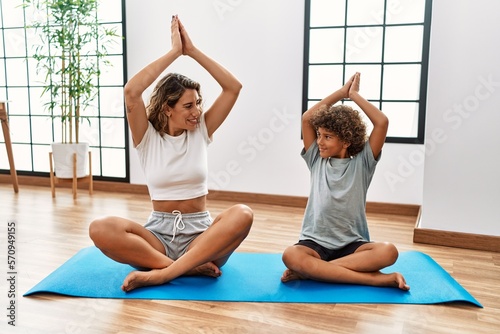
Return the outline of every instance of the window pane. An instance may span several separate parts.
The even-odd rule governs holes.
[[[419,98],[421,67],[420,65],[384,65],[383,90],[383,100],[418,100]]]
[[[46,81],[46,75],[42,72],[44,71],[39,71],[38,66],[37,67],[38,62],[34,59],[32,58],[28,58],[27,61],[29,78],[29,82],[31,86],[41,86],[45,85]]]
[[[10,168],[9,164],[6,150],[4,149],[5,150],[0,150],[0,169],[4,169],[9,170]],[[0,143],[3,147],[4,143],[4,139],[3,135],[0,130]]]
[[[10,166],[8,160],[7,153],[5,149],[1,150],[0,151],[0,169],[10,170]],[[0,130],[0,142],[3,146],[4,141],[5,143],[3,135]]]
[[[9,29],[4,30],[5,54],[6,57],[22,57],[26,56],[26,47],[25,40],[24,27],[19,29]]]
[[[99,115],[99,108],[97,96],[96,96],[93,101],[89,102],[89,104],[85,106],[86,107],[82,110],[81,115],[83,117],[98,117]]]
[[[83,44],[83,46],[81,50],[81,56],[86,56],[89,60],[91,62],[95,62],[97,58],[93,57],[96,56],[96,51],[95,47],[96,43],[96,39],[92,38],[92,39],[89,37],[89,43],[87,43]],[[82,34],[92,34],[92,33],[89,28],[80,28],[81,35]],[[92,42],[91,44],[90,42],[91,40]]]
[[[122,54],[123,52],[123,39],[118,36],[123,36],[122,26],[119,24],[108,24],[104,25],[106,29],[114,31],[116,33],[117,37],[112,38],[111,42],[107,46],[106,44],[107,53],[110,54]]]
[[[100,112],[101,116],[124,117],[124,104],[123,87],[102,87],[100,90]]]
[[[45,103],[50,100],[49,99],[48,95],[44,95],[44,97],[41,96],[43,89],[44,88],[39,88],[33,87],[29,89],[30,101],[31,115],[42,115],[48,118],[50,117],[50,113],[48,111],[45,106]]]
[[[384,58],[385,62],[421,62],[422,56],[423,26],[400,26],[398,27],[388,27],[386,30],[386,44]]]
[[[382,58],[382,46],[383,28],[379,27],[365,27],[361,28],[347,28],[345,51],[346,53],[346,62],[380,62]]]
[[[340,29],[314,29],[310,31],[310,42],[309,63],[336,63],[343,62],[344,54],[344,29]]]
[[[8,88],[7,90],[9,103],[8,107],[9,111],[9,115],[25,115],[29,114],[29,106],[28,89],[23,87],[24,88]]]
[[[382,66],[378,64],[374,65],[345,65],[346,73],[346,80],[355,73],[357,72],[361,73],[360,82],[360,92],[366,99],[371,100],[380,100],[381,80],[381,72]]]
[[[388,136],[393,137],[407,137],[409,138],[417,136],[418,124],[418,119],[419,103],[406,103],[386,102],[382,104],[382,111],[386,114],[389,119],[389,123]]]
[[[27,28],[25,31],[26,41],[27,45],[27,56],[31,57],[34,53],[35,55],[36,47],[36,46],[40,44],[40,41],[39,32],[37,32],[35,28]]]
[[[388,0],[387,3],[387,10],[386,23],[389,24],[412,23],[423,23],[425,18],[425,0]]]
[[[122,11],[121,0],[106,0],[99,2],[98,13],[98,17],[100,22],[122,22]]]
[[[25,59],[6,59],[7,75],[7,86],[27,86],[27,67]]]
[[[347,17],[347,24],[351,25],[382,24],[384,15],[384,0],[348,0]]]
[[[52,119],[48,116],[42,117],[44,116],[31,116],[32,135],[32,139],[33,143],[40,144],[49,144],[53,142],[52,133]]]
[[[17,116],[9,115],[9,125],[11,134],[11,138],[12,142],[23,143],[30,143],[30,120],[28,116]]]
[[[342,86],[343,82],[343,66],[327,65],[319,65],[315,66],[310,66],[309,71],[309,84],[308,99],[316,99],[320,100],[328,95],[335,89]]]
[[[24,144],[19,144],[13,143],[12,148],[16,170],[28,171],[32,171],[32,166],[31,162],[32,162],[31,150],[30,145]]]
[[[33,157],[34,169],[35,171],[44,172],[49,172],[50,170],[50,165],[49,152],[51,152],[51,148],[50,145],[34,145],[33,148]]]
[[[311,0],[311,8],[310,23],[311,27],[320,26],[343,26],[345,21],[345,0]]]
[[[107,147],[125,147],[124,119],[114,118],[101,118],[101,127],[100,131],[101,139],[102,140],[101,145]]]
[[[99,83],[104,86],[109,85],[123,85],[123,58],[120,54],[120,56],[111,56],[105,57],[105,61],[109,61],[110,65],[105,65],[104,62],[101,66],[101,75],[99,79]]]
[[[83,119],[80,125],[80,142],[87,142],[91,146],[101,146],[99,135],[100,128],[99,127],[99,118],[89,118],[87,119]]]
[[[0,86],[6,87],[5,74],[5,61],[4,59],[0,59]],[[0,100],[5,100],[5,96],[0,95]]]
[[[7,101],[6,95],[7,97],[7,91],[6,87],[1,87],[0,85],[0,101]]]
[[[17,27],[23,27],[24,25],[23,16],[24,18],[23,12],[23,8],[19,5],[18,1],[12,1],[11,0],[12,4],[6,4],[2,6],[2,12],[3,26],[4,28]]]
[[[92,155],[92,175],[102,175],[101,164],[101,152],[100,148],[90,147],[89,149]]]
[[[53,120],[52,118],[53,128],[53,138],[54,142],[62,142],[62,126],[61,119],[59,118],[54,118]],[[79,135],[82,136],[82,135],[83,134]]]
[[[102,171],[103,175],[107,175],[113,177],[125,177],[125,163],[119,163],[125,161],[125,149],[112,149],[102,148]]]

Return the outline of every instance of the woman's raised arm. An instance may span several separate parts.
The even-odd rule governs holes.
[[[189,56],[205,68],[221,87],[222,91],[211,106],[205,111],[205,120],[209,136],[211,136],[224,121],[233,107],[239,95],[242,85],[235,76],[220,64],[195,47],[182,23],[179,20],[180,33],[182,41],[182,54]]]
[[[131,132],[134,146],[140,143],[148,127],[148,121],[145,104],[142,96],[145,90],[182,54],[182,42],[179,29],[179,20],[173,15],[171,23],[171,49],[164,55],[151,63],[145,67],[130,79],[125,86],[124,91],[125,101],[127,114],[127,118]]]

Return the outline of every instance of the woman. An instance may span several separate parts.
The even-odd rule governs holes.
[[[217,277],[221,275],[220,269],[249,233],[253,220],[252,210],[244,205],[235,205],[219,214],[213,221],[206,208],[207,184],[207,147],[214,133],[223,122],[236,102],[242,85],[229,71],[195,47],[178,17],[173,15],[171,25],[171,48],[167,53],[144,68],[127,82],[124,90],[127,115],[134,145],[138,152],[153,204],[153,211],[145,226],[117,216],[97,219],[90,224],[89,233],[96,246],[106,255],[116,261],[151,271],[133,271],[125,278],[122,287],[125,292],[142,286],[164,284],[182,275],[202,275]],[[206,112],[202,112],[202,101],[199,84],[182,75],[171,73],[159,80],[146,107],[142,98],[143,92],[181,55],[189,56],[202,66],[221,85],[222,91],[211,107]]]

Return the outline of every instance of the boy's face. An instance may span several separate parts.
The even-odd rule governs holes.
[[[332,132],[320,127],[316,130],[317,138],[316,140],[319,148],[320,155],[322,158],[326,158],[330,157],[335,158],[348,158],[347,149],[349,144],[345,143],[339,139],[337,135]]]

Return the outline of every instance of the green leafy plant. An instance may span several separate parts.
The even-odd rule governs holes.
[[[94,101],[98,93],[98,79],[103,68],[111,65],[105,58],[108,54],[108,48],[120,38],[115,30],[99,24],[97,10],[100,0],[23,0],[23,7],[33,10],[33,22],[28,23],[26,28],[32,28],[40,39],[40,44],[34,45],[34,52],[33,57],[37,62],[37,71],[45,76],[42,95],[51,98],[45,105],[52,118],[61,118],[61,143],[78,143],[80,135],[80,124],[83,119],[91,120],[84,113],[86,108]]]

